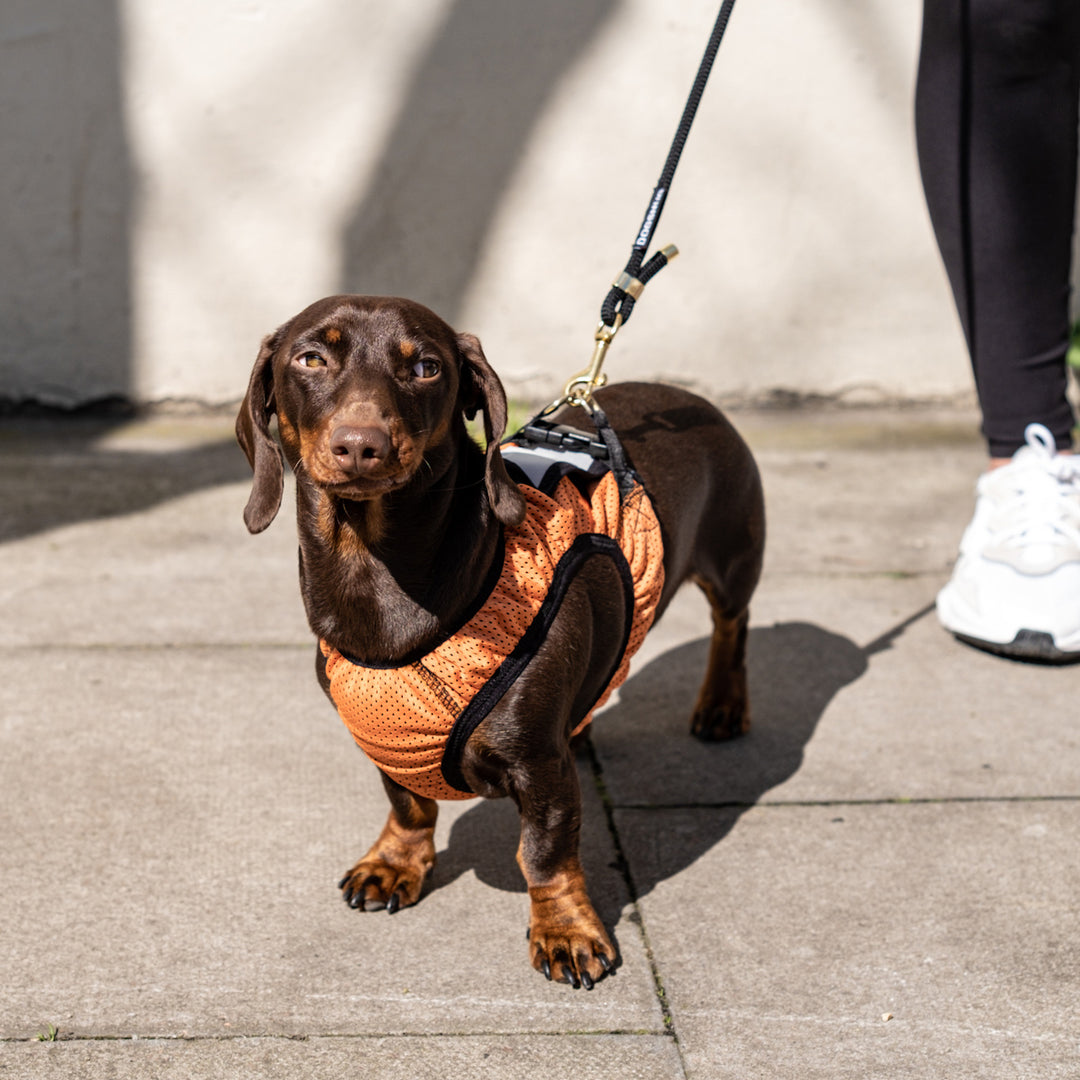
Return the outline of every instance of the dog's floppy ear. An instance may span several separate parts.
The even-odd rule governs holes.
[[[525,500],[518,487],[509,476],[499,449],[499,441],[505,431],[508,415],[506,396],[500,380],[485,358],[479,341],[473,334],[458,334],[457,345],[462,359],[460,401],[467,417],[472,420],[478,409],[483,411],[486,449],[485,484],[490,503],[497,519],[505,525],[514,526],[521,524],[526,512]]]
[[[281,504],[284,482],[284,469],[281,451],[269,432],[269,420],[274,411],[272,358],[281,339],[283,328],[263,339],[236,422],[236,437],[254,472],[252,489],[244,514],[244,521],[251,533],[261,532],[272,522]]]

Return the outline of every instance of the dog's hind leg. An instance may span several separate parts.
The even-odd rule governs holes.
[[[750,710],[747,689],[746,664],[746,648],[749,614],[746,608],[734,615],[728,613],[716,585],[698,576],[695,580],[708,598],[712,610],[713,630],[710,641],[707,668],[694,710],[691,725],[691,734],[705,741],[724,740],[746,733],[750,725]]]

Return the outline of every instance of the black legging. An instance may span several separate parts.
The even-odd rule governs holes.
[[[1047,425],[1062,449],[1069,445],[1072,416],[1065,394],[1070,269],[1077,172],[1077,117],[1080,91],[1080,0],[924,0],[924,18],[916,97],[917,146],[926,199],[969,348],[990,454],[1007,458],[1023,443],[1024,426],[1034,420]]]

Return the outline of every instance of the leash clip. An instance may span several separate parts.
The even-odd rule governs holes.
[[[570,379],[563,389],[563,394],[537,414],[541,418],[550,415],[565,405],[581,407],[591,414],[594,412],[593,393],[609,381],[601,369],[613,339],[623,324],[633,304],[640,298],[649,279],[679,253],[676,245],[667,245],[653,256],[638,277],[625,270],[613,281],[613,293],[618,292],[627,302],[627,312],[615,311],[611,324],[601,317],[594,335],[594,350],[588,367]]]
[[[591,412],[593,392],[607,383],[607,377],[601,370],[608,350],[623,321],[622,315],[617,313],[613,325],[609,326],[602,321],[598,324],[594,337],[595,344],[589,366],[585,370],[574,377],[564,387],[563,400],[567,405],[584,407]]]

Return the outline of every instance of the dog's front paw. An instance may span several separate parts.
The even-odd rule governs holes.
[[[562,896],[542,898],[533,895],[532,913],[528,937],[532,965],[550,980],[567,983],[576,989],[582,986],[588,990],[615,967],[616,952],[604,927],[586,896]],[[530,894],[543,891],[530,889]]]
[[[435,862],[434,844],[428,841],[408,846],[397,844],[389,848],[380,842],[373,847],[369,853],[347,872],[338,884],[344,899],[352,908],[367,911],[386,910],[391,914],[402,908],[416,903]]]

